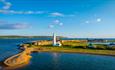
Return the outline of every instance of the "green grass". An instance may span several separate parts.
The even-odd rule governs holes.
[[[92,49],[87,47],[89,45],[86,43],[81,43],[71,42],[67,42],[69,43],[64,43],[62,46],[58,47],[50,45],[40,46],[31,45],[30,43],[29,47],[32,48],[38,49],[37,48],[39,49],[35,51],[49,52],[63,52],[76,53],[85,53],[92,54],[105,55],[115,55],[115,48],[114,47],[110,48],[109,49],[107,45],[94,44],[96,47]],[[41,49],[43,50],[38,50]]]
[[[31,48],[40,48],[44,49],[40,51],[43,52],[61,52],[74,53],[78,53],[91,54],[104,55],[111,55],[115,56],[115,51],[113,50],[108,50],[94,49],[90,49],[86,48],[88,49],[78,48],[64,47],[66,46],[62,47],[58,47],[48,46],[34,46]],[[39,50],[38,49],[38,51],[39,51]]]

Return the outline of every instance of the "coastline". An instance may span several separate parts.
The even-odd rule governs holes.
[[[38,47],[31,47],[31,48],[27,48],[30,51],[31,50],[31,53],[29,54],[30,55],[31,53],[36,53],[36,52],[51,52],[52,53],[52,52],[56,52],[56,53],[74,53],[74,54],[88,54],[88,55],[113,56],[114,57],[115,56],[115,53],[114,52],[115,52],[115,51],[108,51],[108,50],[95,50],[97,53],[94,53],[94,52],[91,53],[91,52],[88,52],[87,49],[82,49],[82,51],[78,51],[78,50],[81,50],[81,48],[78,49],[77,47],[76,49],[72,48],[71,49],[70,48],[62,48],[62,47],[43,47],[43,48],[38,48]],[[8,66],[8,67],[5,67],[5,70],[11,70],[11,69],[14,70],[23,67],[29,64],[30,58],[27,58],[28,59],[28,61],[26,61],[23,63],[15,66]],[[107,51],[111,53],[107,53],[107,54],[101,54],[101,53],[99,53],[99,51]],[[88,49],[88,50],[92,50],[93,52],[94,50],[91,49]],[[85,52],[83,52],[84,50],[86,50]],[[9,57],[12,58],[13,56]],[[57,51],[56,49],[58,49]],[[112,54],[113,52],[114,54]],[[41,49],[43,49],[41,50]],[[62,49],[60,50],[60,49]],[[51,49],[52,48],[52,49]],[[25,52],[25,51],[24,51]],[[87,52],[86,52],[87,51]],[[14,55],[15,56],[15,55]]]
[[[22,44],[19,45],[20,49],[21,50],[23,51],[6,59],[3,63],[8,67],[5,68],[11,69],[9,68],[14,69],[19,67],[23,67],[23,66],[28,64],[31,58],[32,58],[30,54],[36,52],[51,52],[64,53],[68,53],[83,54],[97,55],[110,56],[115,56],[115,51],[113,50],[104,50],[94,49],[90,49],[85,47],[79,48],[72,47],[73,45],[82,46],[87,46],[87,41],[85,40],[65,40],[67,41],[63,40],[61,41],[63,45],[59,47],[60,46],[56,47],[58,46],[54,46],[50,45],[52,44],[52,41],[43,40],[39,41],[32,41],[32,43],[28,43]],[[69,42],[69,46],[65,46],[68,45]],[[15,64],[14,62],[15,60]]]
[[[111,56],[115,56],[115,51],[113,50],[99,50],[87,49],[75,48],[77,49],[71,48],[73,49],[67,48],[58,48],[58,50],[56,50],[57,48],[56,46],[56,49],[46,49],[46,46],[44,50],[39,50],[40,48],[31,48],[36,50],[31,51],[33,52],[51,52],[64,53],[70,53],[81,54],[85,54],[98,55]],[[105,51],[106,51],[108,52],[105,53],[101,53]],[[53,48],[54,48],[54,47],[53,46]],[[43,49],[43,48],[42,47],[42,49]],[[89,52],[89,50],[90,50],[90,51]],[[37,49],[38,49],[38,50],[37,50]]]
[[[27,65],[32,57],[31,57],[30,53],[31,55],[31,51],[28,47],[27,49],[19,53],[12,56],[8,58],[2,62],[4,66],[4,69],[7,70],[11,70],[12,69],[13,70]]]

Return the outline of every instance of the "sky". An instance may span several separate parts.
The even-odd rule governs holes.
[[[44,35],[42,36],[52,35],[52,33],[56,33],[57,35],[69,37],[84,38],[115,38],[115,0],[0,0],[0,35],[16,35],[35,36],[39,36]]]

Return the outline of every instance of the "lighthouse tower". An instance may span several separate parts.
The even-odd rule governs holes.
[[[59,42],[61,41],[56,41],[56,36],[54,32],[53,35],[53,46],[60,46],[63,45]]]
[[[53,35],[53,46],[56,46],[56,36],[54,32]]]

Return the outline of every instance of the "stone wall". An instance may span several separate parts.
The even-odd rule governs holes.
[[[70,43],[87,43],[87,40],[61,40],[62,45],[64,43],[72,42]]]
[[[41,40],[39,41],[35,41],[31,44],[36,45],[38,46],[39,45],[52,45],[53,42],[51,41],[45,40]]]
[[[60,40],[60,42],[62,45],[71,44],[83,43],[87,43],[87,40]],[[41,46],[45,45],[43,46],[48,45],[52,45],[54,43],[50,40],[42,40],[38,41],[33,41],[32,44],[37,46],[41,45]]]
[[[64,46],[83,46],[87,44],[87,40],[61,40],[61,44]]]

